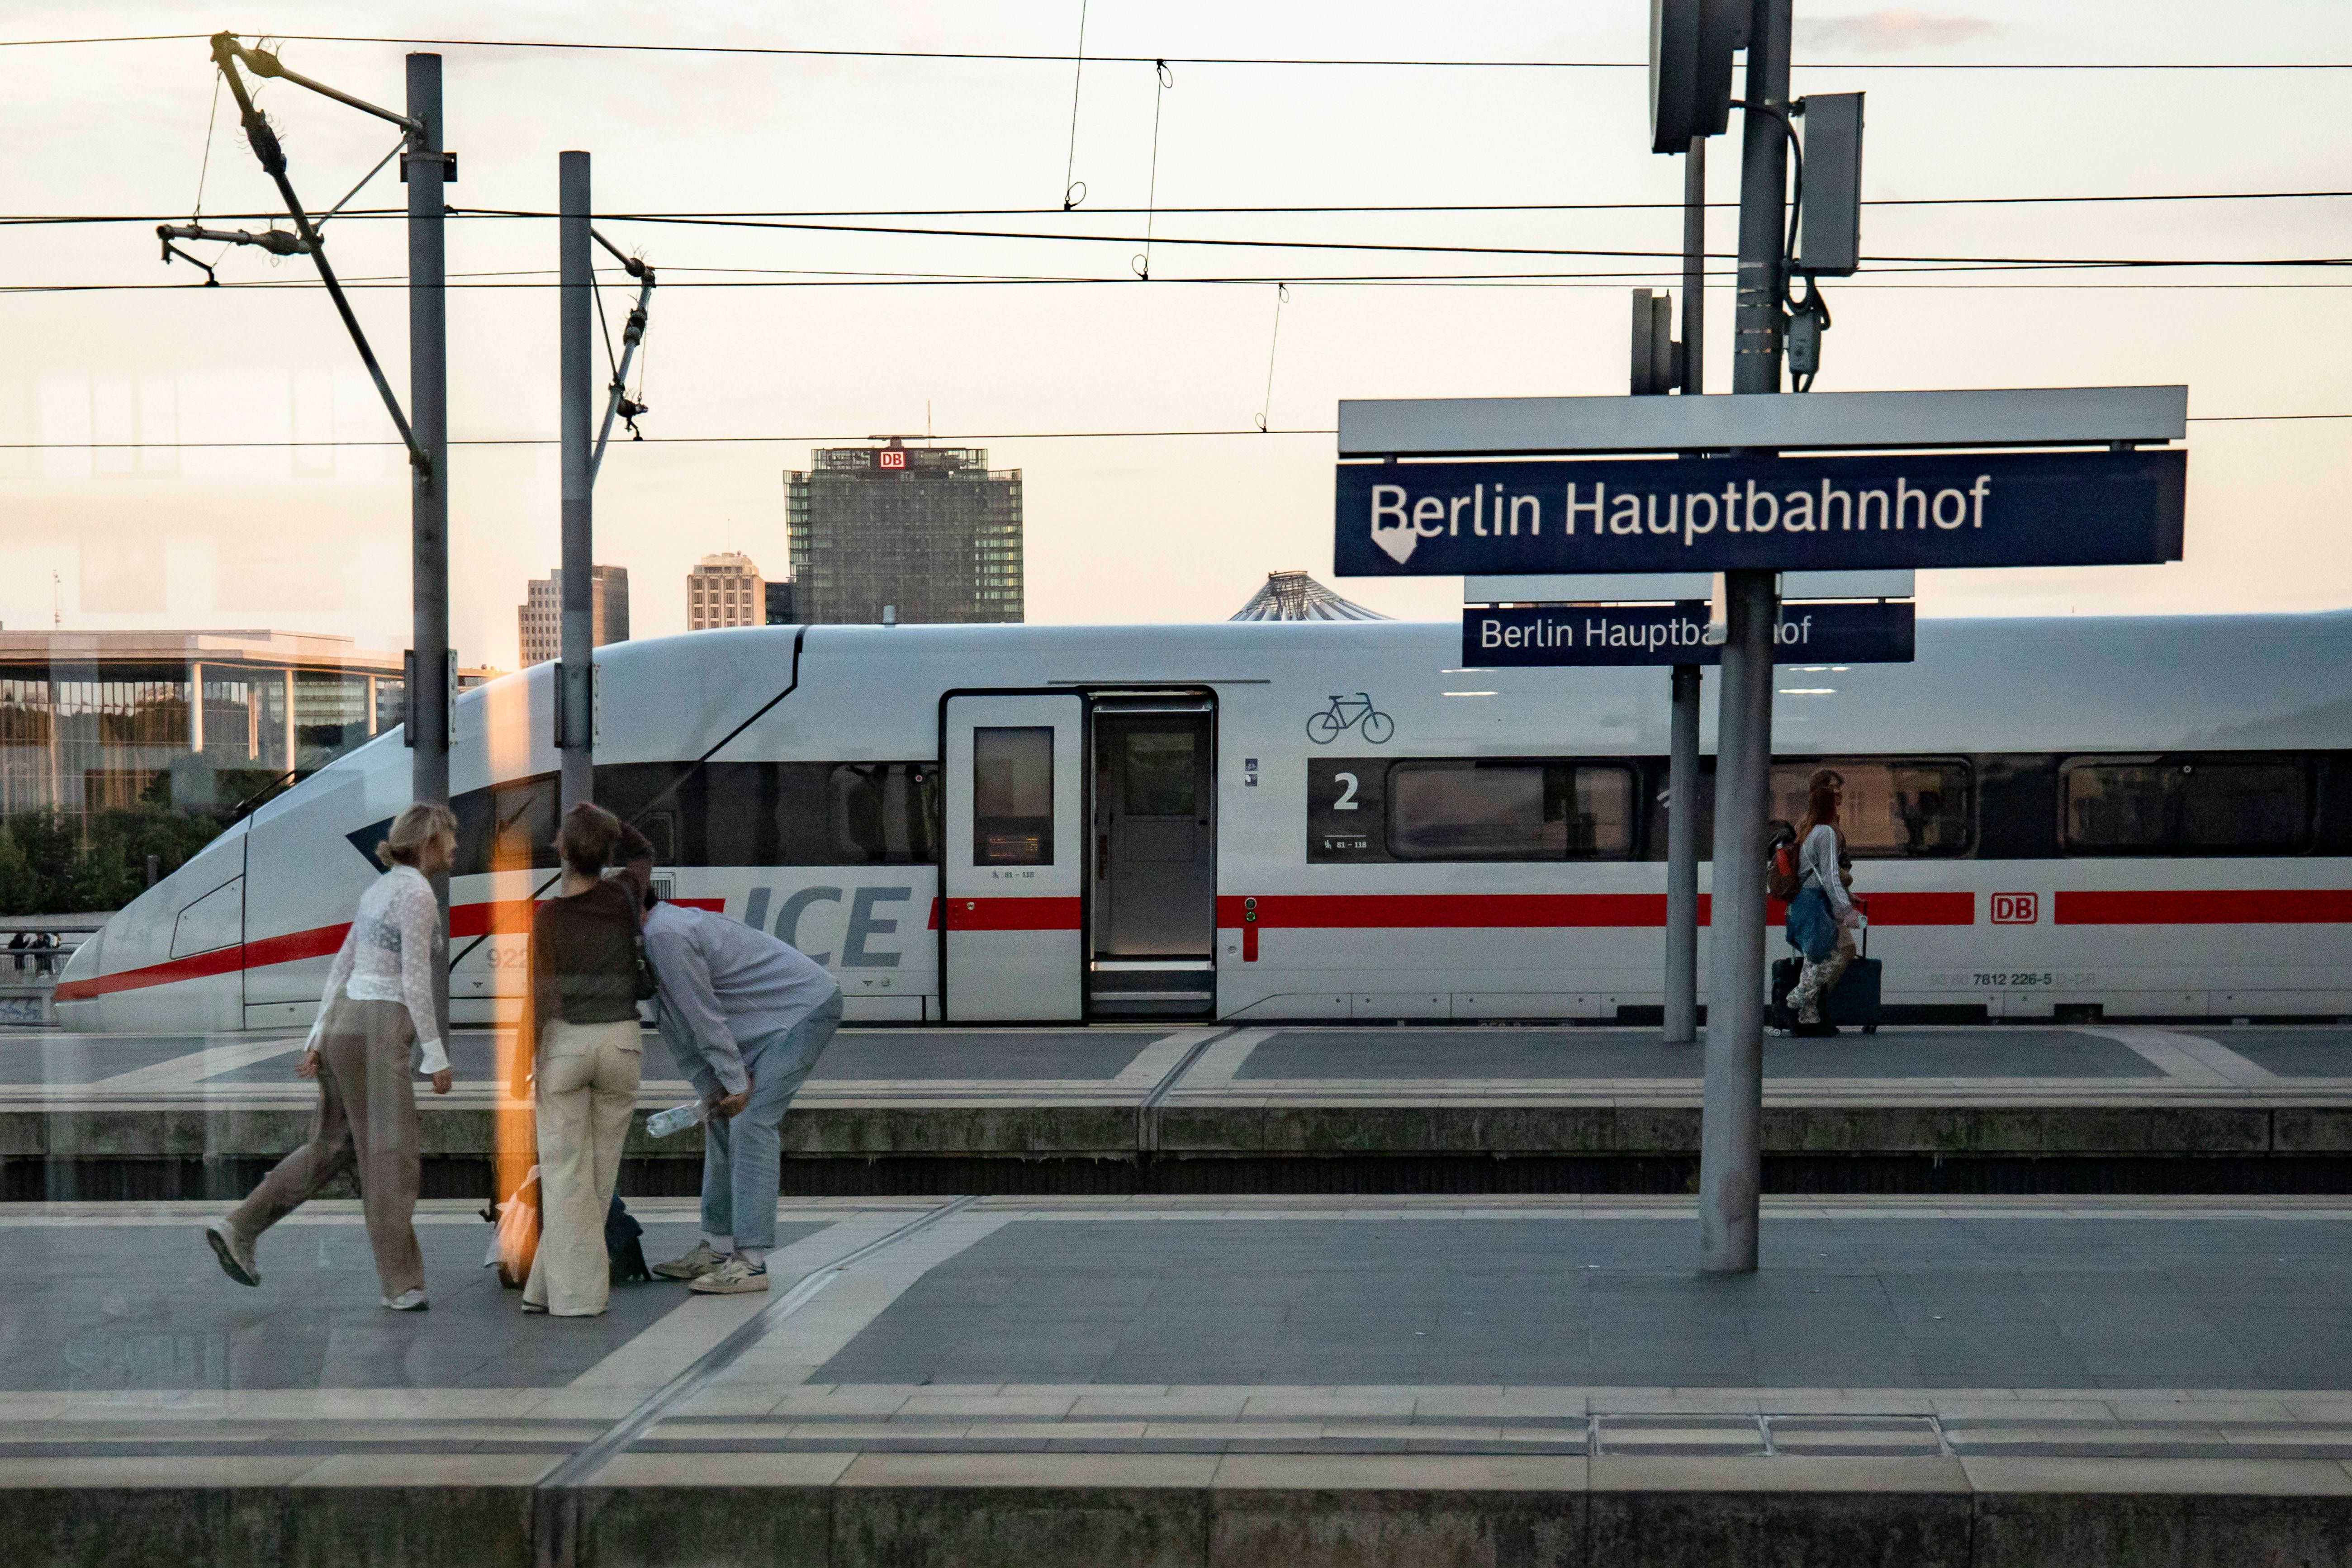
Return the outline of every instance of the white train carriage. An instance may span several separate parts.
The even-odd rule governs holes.
[[[1224,1019],[1654,1019],[1661,1003],[1667,672],[1462,669],[1456,629],[1438,624],[1242,624],[1134,626],[751,627],[599,649],[598,795],[655,837],[667,892],[782,935],[839,975],[853,1018],[960,1022],[1185,1016]],[[2241,617],[1923,622],[1915,666],[1780,668],[1776,702],[1776,814],[1796,816],[1808,773],[1827,763],[1847,778],[1848,829],[1895,1018],[2336,1016],[2352,1009],[2352,614]],[[410,758],[395,733],[346,756],[267,805],[125,910],[75,956],[57,996],[67,1026],[102,1031],[281,1028],[306,1023],[385,827],[408,798]],[[530,905],[552,881],[556,791],[547,666],[462,696],[451,770],[463,840],[453,886],[453,1007],[460,1023],[511,1018],[519,1003]]]

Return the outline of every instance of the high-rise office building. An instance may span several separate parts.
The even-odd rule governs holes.
[[[794,584],[789,580],[766,582],[764,585],[765,624],[772,626],[797,624]]]
[[[804,623],[872,623],[892,605],[898,622],[1020,622],[1024,618],[1021,471],[990,471],[984,448],[908,447],[894,438],[886,447],[814,448],[809,472],[787,472],[788,525],[797,621]]]
[[[518,608],[521,667],[525,668],[561,658],[562,573],[559,567],[547,579],[529,582],[526,601]],[[592,647],[630,639],[627,569],[598,564],[592,568]]]
[[[730,552],[704,556],[687,578],[688,631],[766,624],[764,585],[757,565],[742,553]]]

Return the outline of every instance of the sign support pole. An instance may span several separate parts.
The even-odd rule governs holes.
[[[446,396],[445,156],[440,55],[415,52],[406,57],[406,112],[422,130],[410,135],[406,160],[412,430],[424,461],[412,464],[412,591],[414,661],[409,674],[408,711],[412,732],[412,802],[446,805],[449,798],[449,730],[453,699],[448,646],[448,464]],[[445,929],[450,902],[446,877],[434,879]],[[436,966],[436,1000],[446,1017],[447,973]]]
[[[1769,803],[1777,574],[1767,570],[1743,569],[1727,573],[1727,633],[1721,668],[1707,1032],[1705,1052],[1700,1187],[1701,1268],[1707,1272],[1748,1273],[1759,1268],[1765,897],[1762,859]],[[1741,394],[1778,394],[1780,384],[1791,0],[1753,0],[1743,121],[1743,164],[1733,391]]]
[[[1673,666],[1668,795],[1668,836],[1663,1038],[1669,1046],[1696,1043],[1696,813],[1702,674],[1696,663]],[[1683,395],[1696,395],[1703,393],[1705,216],[1706,137],[1694,136],[1685,155],[1683,290]]]
[[[560,650],[554,701],[561,764],[561,809],[593,801],[593,651],[592,325],[591,158],[583,150],[560,153],[560,328],[561,551]]]
[[[1671,733],[1667,808],[1667,868],[1664,1025],[1664,1043],[1687,1046],[1697,1041],[1696,1000],[1697,813],[1702,672],[1698,664],[1677,664],[1672,668]]]

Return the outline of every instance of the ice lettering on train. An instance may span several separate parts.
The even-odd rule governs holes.
[[[897,919],[878,919],[871,913],[877,902],[899,902],[910,900],[912,889],[906,887],[889,888],[860,888],[854,896],[847,934],[843,946],[842,967],[897,967],[902,955],[897,952],[871,952],[865,946],[868,936],[894,934],[898,929]]]
[[[803,943],[801,929],[803,914],[815,903],[842,904],[845,891],[842,887],[820,885],[799,889],[782,900],[774,924],[774,934],[783,942],[802,949],[813,962],[831,968],[898,968],[904,953],[870,945],[875,938],[898,937],[902,922],[897,912],[877,915],[875,906],[911,902],[914,892],[910,886],[860,887],[850,892],[845,931],[836,966],[833,951],[812,952]],[[753,912],[763,913],[774,896],[773,888],[752,889],[746,900],[747,923],[760,924]]]
[[[818,886],[803,889],[790,896],[785,901],[778,916],[775,931],[779,939],[794,947],[802,947],[798,929],[803,913],[811,903],[818,901],[840,902],[842,889],[836,887]],[[808,952],[803,948],[813,963],[830,966],[832,952]]]

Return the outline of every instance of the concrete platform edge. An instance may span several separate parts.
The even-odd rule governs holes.
[[[554,1553],[550,1568],[666,1568],[672,1564],[971,1565],[1137,1564],[1139,1568],[1313,1568],[1325,1563],[1564,1568],[1789,1563],[2005,1568],[2105,1563],[2342,1562],[2352,1558],[2352,1500],[2341,1466],[2257,1461],[2085,1468],[2083,1462],[2018,1468],[1979,1480],[1969,1461],[1790,1459],[1759,1466],[1613,1466],[1572,1457],[882,1455],[698,1456],[691,1479],[647,1456],[625,1456],[614,1468],[646,1472],[636,1484],[597,1484],[551,1497],[523,1484],[351,1485],[144,1481],[0,1486],[0,1526],[19,1561],[74,1567],[173,1561],[204,1568],[355,1563],[418,1568],[535,1563],[551,1503],[572,1509],[572,1550]]]

